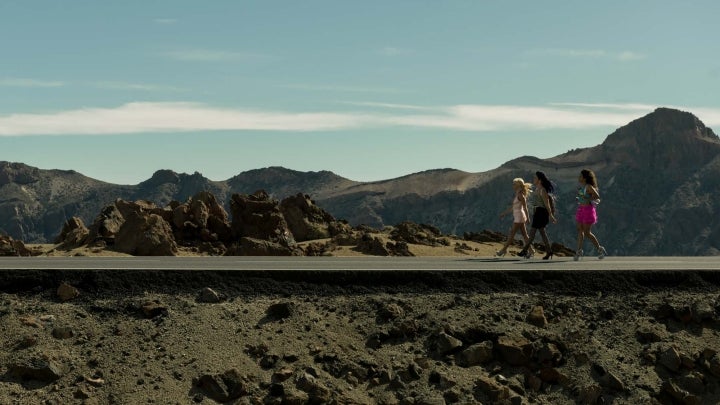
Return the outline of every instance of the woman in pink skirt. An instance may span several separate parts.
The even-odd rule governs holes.
[[[597,223],[597,216],[596,205],[600,203],[600,198],[597,186],[597,180],[593,170],[585,169],[580,172],[579,181],[580,185],[577,196],[578,206],[575,217],[577,226],[578,234],[577,250],[573,260],[578,261],[583,255],[583,245],[585,237],[589,238],[597,250],[599,259],[603,259],[607,254],[605,248],[600,245],[598,240],[591,230],[593,224]]]

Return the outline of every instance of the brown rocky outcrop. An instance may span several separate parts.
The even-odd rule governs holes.
[[[231,242],[233,238],[232,231],[228,222],[228,215],[224,208],[219,204],[215,196],[207,191],[203,191],[196,194],[184,203],[172,202],[168,209],[168,222],[172,224],[176,239],[181,242],[192,243],[197,240],[208,242],[214,242],[221,241],[226,243]]]
[[[409,247],[407,243],[403,241],[394,242],[390,241],[384,242],[381,238],[365,232],[360,238],[355,249],[356,250],[363,253],[378,256],[414,256],[409,250]]]
[[[93,223],[90,227],[88,236],[85,242],[90,245],[100,243],[111,245],[114,243],[115,236],[125,220],[117,206],[114,204],[104,207],[95,219]]]
[[[103,244],[125,253],[140,255],[164,255],[177,253],[177,244],[196,246],[203,250],[222,254],[226,250],[221,243],[215,245],[206,243],[226,242],[233,242],[232,231],[228,222],[226,212],[210,192],[200,192],[183,203],[173,201],[163,208],[145,200],[129,201],[118,199],[111,205],[105,207],[95,220],[82,244],[96,245]],[[74,223],[60,234],[64,238],[73,234],[75,228],[80,228]],[[68,248],[77,247],[77,244],[62,246]]]
[[[81,246],[86,243],[86,240],[90,232],[83,222],[81,218],[73,217],[66,221],[61,232],[55,240],[55,244],[60,244],[59,249],[64,249],[69,250]]]
[[[294,237],[290,231],[287,223],[279,207],[278,201],[271,198],[264,190],[260,190],[251,195],[241,194],[234,194],[231,198],[230,205],[232,217],[231,228],[236,238],[245,237],[276,242],[286,245],[290,245],[294,244]]]
[[[228,255],[261,256],[298,256],[303,255],[302,250],[298,248],[292,248],[282,243],[247,237],[242,237],[236,250],[229,251]]]
[[[39,252],[35,252],[27,248],[23,242],[12,238],[8,236],[4,236],[0,235],[0,256],[33,256],[39,254]]]
[[[298,193],[294,196],[285,198],[280,204],[280,209],[293,235],[298,242],[309,240],[324,239],[332,236],[330,225],[336,221],[334,217],[330,214],[316,205],[307,194]]]
[[[418,224],[408,221],[404,221],[394,227],[396,228],[391,233],[391,238],[397,241],[430,246],[448,246],[449,242],[444,238],[442,238],[442,233],[438,228],[431,225],[423,224]]]
[[[449,239],[436,227],[406,221],[381,231],[365,226],[351,227],[347,222],[335,220],[333,216],[315,205],[308,195],[298,194],[279,202],[261,190],[251,195],[234,194],[230,202],[232,221],[228,223],[228,214],[213,194],[204,191],[188,198],[186,202],[171,201],[166,207],[160,207],[146,200],[128,201],[118,199],[111,205],[105,207],[89,229],[85,229],[80,218],[68,220],[56,240],[60,244],[59,248],[68,250],[84,245],[107,248],[134,255],[176,255],[179,248],[213,255],[232,255],[275,256],[304,255],[314,256],[329,255],[339,246],[356,246],[356,250],[363,253],[382,256],[412,256],[409,243],[437,247],[450,245]],[[481,240],[503,240],[502,234],[485,231],[480,234],[468,235],[464,237]],[[296,234],[301,235],[301,241],[331,239],[310,244],[303,248],[297,247]],[[573,252],[557,243],[554,251]]]
[[[115,236],[115,250],[133,255],[146,256],[174,256],[177,252],[177,246],[170,225],[159,216],[155,214],[143,215],[131,211]]]

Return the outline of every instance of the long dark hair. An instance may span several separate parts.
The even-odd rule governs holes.
[[[548,178],[545,173],[541,171],[537,171],[535,174],[536,176],[540,181],[543,187],[546,191],[548,193],[553,193],[555,188],[553,184]]]
[[[589,169],[583,169],[582,171],[581,169],[581,174],[585,180],[586,184],[588,184],[592,186],[597,187],[597,179],[593,171]]]

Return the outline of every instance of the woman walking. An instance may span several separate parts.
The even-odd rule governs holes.
[[[526,244],[529,238],[525,224],[529,219],[527,204],[527,198],[531,191],[532,184],[526,182],[521,178],[514,178],[512,184],[515,195],[510,206],[499,215],[501,219],[512,211],[513,219],[513,223],[509,232],[508,239],[501,250],[496,252],[496,256],[500,257],[505,255],[510,244],[514,243],[516,233],[520,231]]]
[[[578,261],[584,255],[583,248],[584,240],[587,236],[595,247],[598,254],[598,259],[603,259],[607,254],[605,248],[599,244],[598,240],[591,230],[593,225],[597,222],[597,215],[596,206],[600,201],[599,192],[597,186],[597,180],[593,171],[589,169],[581,170],[578,180],[580,184],[577,197],[578,205],[575,217],[578,231],[577,249],[573,260]]]
[[[531,204],[534,208],[530,234],[528,240],[519,255],[528,258],[533,257],[530,248],[537,231],[539,231],[545,245],[546,255],[541,259],[546,260],[553,258],[553,252],[545,228],[550,220],[554,223],[558,223],[554,215],[554,205],[550,194],[554,192],[554,186],[543,171],[536,171],[534,178],[534,182],[536,189],[532,194]]]

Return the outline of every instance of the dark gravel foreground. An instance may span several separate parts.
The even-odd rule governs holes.
[[[105,294],[150,291],[169,294],[194,292],[209,285],[220,286],[234,293],[278,294],[309,293],[325,295],[382,292],[428,293],[432,292],[457,293],[488,293],[497,292],[520,293],[550,293],[575,296],[603,294],[629,294],[668,290],[694,292],[712,292],[720,289],[720,272],[714,271],[453,271],[243,271],[94,270],[0,270],[0,292],[17,293],[57,287],[60,282],[66,282],[91,293]]]
[[[0,272],[0,404],[191,404],[291,404],[314,403],[347,404],[443,404],[447,403],[522,404],[718,404],[720,395],[720,272],[710,271],[447,271],[230,271],[8,270]]]

